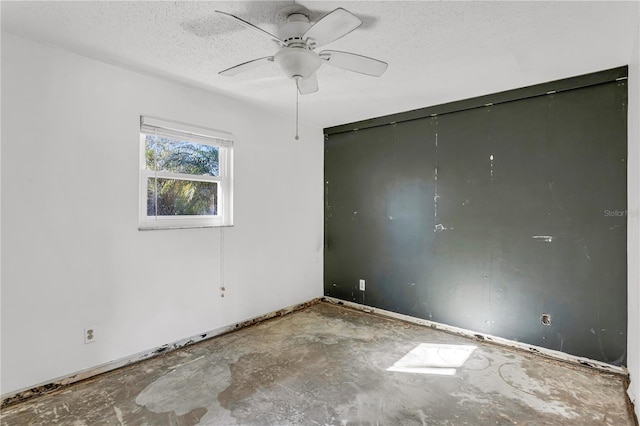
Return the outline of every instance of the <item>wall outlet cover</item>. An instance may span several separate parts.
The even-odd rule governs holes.
[[[95,326],[91,326],[84,329],[84,342],[85,344],[92,343],[96,340],[96,330]]]

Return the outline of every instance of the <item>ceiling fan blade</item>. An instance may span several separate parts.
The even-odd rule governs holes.
[[[242,19],[238,17],[225,12],[220,11],[216,10],[216,12],[234,20],[239,24],[244,26],[264,36],[269,38],[273,41],[280,45],[284,46],[286,44],[282,40],[270,33]]]
[[[338,39],[346,35],[357,28],[362,25],[362,21],[350,12],[342,8],[338,8],[323,17],[308,29],[302,37],[310,45],[312,49],[329,43]]]
[[[368,57],[346,52],[331,50],[326,50],[319,53],[319,55],[326,64],[347,70],[373,76],[379,77],[386,71],[388,64],[382,61]]]
[[[315,72],[305,79],[299,78],[296,79],[296,83],[300,94],[303,95],[314,93],[319,90],[317,76]]]
[[[232,67],[219,72],[220,75],[229,76],[233,76],[242,72],[259,67],[266,64],[268,62],[274,62],[274,57],[272,56],[255,59]]]

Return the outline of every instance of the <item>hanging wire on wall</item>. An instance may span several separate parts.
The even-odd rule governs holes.
[[[224,297],[226,289],[225,283],[224,270],[224,227],[220,227],[219,251],[219,259],[220,265],[219,269],[220,277],[220,285],[221,297]]]

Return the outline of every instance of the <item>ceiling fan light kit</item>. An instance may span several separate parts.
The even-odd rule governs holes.
[[[278,37],[236,16],[220,11],[216,12],[273,41],[281,47],[275,55],[252,60],[221,71],[220,75],[230,76],[274,62],[276,63],[287,77],[295,80],[297,88],[297,93],[304,95],[318,92],[318,82],[316,72],[323,63],[346,70],[376,77],[380,76],[386,71],[388,64],[382,61],[353,53],[331,50],[315,52],[316,48],[340,39],[362,25],[362,21],[350,12],[342,8],[337,8],[314,23],[310,23],[308,15],[302,9],[289,14],[286,23],[279,27]],[[296,103],[296,130],[297,128],[297,101]]]
[[[274,60],[284,72],[287,77],[292,78],[298,78],[307,79],[319,68],[322,62],[320,56],[311,51],[304,48],[296,47],[285,47],[277,52],[274,57]]]

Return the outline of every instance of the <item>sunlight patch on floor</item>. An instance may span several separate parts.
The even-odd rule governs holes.
[[[400,359],[387,369],[387,371],[412,373],[452,376],[456,374],[457,368],[462,367],[477,346],[467,345],[440,344],[430,343],[420,343]]]

